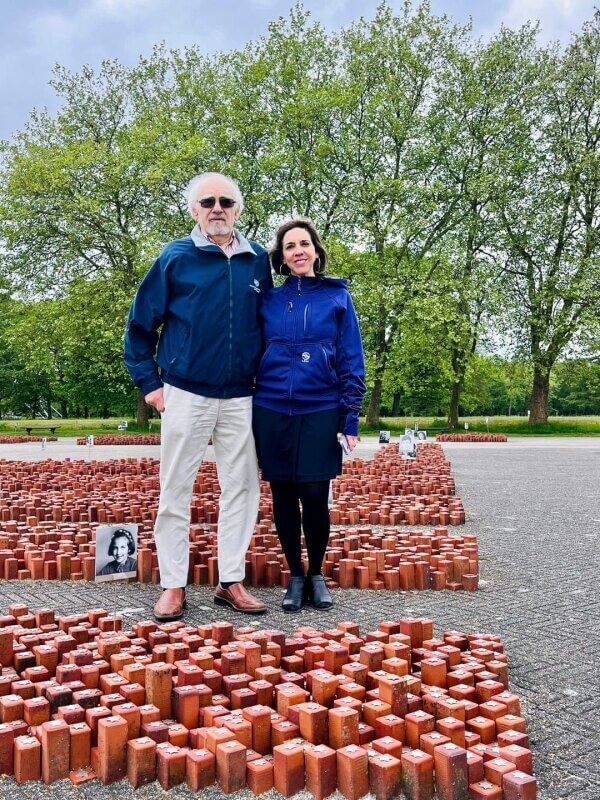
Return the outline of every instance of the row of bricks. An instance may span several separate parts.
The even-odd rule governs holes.
[[[45,437],[13,435],[2,435],[0,438],[0,444],[18,444],[36,442],[41,443],[44,437],[48,441],[57,441],[57,437],[53,436]]]
[[[400,495],[413,500],[421,495],[420,504],[426,500],[432,506],[442,500],[446,507],[454,491],[454,485],[449,473],[449,463],[444,462],[449,474],[443,477],[447,483],[442,493],[434,482],[439,478],[429,474],[427,465],[419,467],[419,473],[401,479],[392,477],[399,468],[408,469],[413,465],[401,460],[397,465],[397,454],[380,460],[384,449],[377,454],[380,458],[375,467],[370,462],[354,459],[344,465],[344,476],[333,483],[334,498],[349,492],[348,501],[365,494],[385,507],[385,497],[395,498]],[[115,482],[110,479],[114,472],[115,464],[124,465],[124,460],[101,462],[43,462],[33,468],[20,462],[6,462],[5,469],[0,466],[0,478],[4,471],[7,477],[6,486],[8,495],[15,487],[25,491],[32,489],[32,484],[42,491],[32,499],[39,512],[53,500],[57,503],[54,516],[58,516],[58,510],[61,506],[60,493],[68,492],[72,501],[81,501],[87,499],[81,488],[83,473],[95,476],[95,487],[102,494],[115,489]],[[136,496],[151,489],[155,495],[158,491],[158,461],[142,459],[138,478],[132,465],[128,464],[128,480],[120,482],[116,488],[124,488]],[[218,502],[219,490],[215,464],[206,463],[201,466],[195,486],[196,502],[203,500]],[[82,510],[67,503],[65,510],[75,513]],[[44,476],[44,481],[37,483],[33,480],[37,474]],[[142,480],[148,473],[154,475],[155,481]],[[127,498],[110,497],[112,502],[121,502]],[[95,501],[93,495],[90,499],[92,507]],[[427,451],[420,448],[419,455]],[[10,504],[15,506],[15,497]],[[1,491],[0,496],[8,496]]]
[[[396,445],[387,445],[379,449],[372,461],[352,460],[344,463],[344,474],[333,482],[333,496],[335,501],[332,510],[332,524],[356,524],[360,522],[387,525],[417,524],[428,525],[458,525],[464,523],[464,510],[461,500],[454,497],[455,485],[450,470],[450,466],[439,444],[421,444],[417,450],[417,459],[413,462],[402,458]],[[364,501],[365,496],[370,500],[368,505]]]
[[[507,436],[503,434],[475,433],[457,433],[455,434],[441,434],[436,437],[436,442],[507,442],[508,440]]]
[[[403,536],[393,529],[377,534],[368,529],[358,535],[353,531],[334,531],[326,552],[323,570],[330,587],[383,589],[407,591],[429,589],[476,589],[478,582],[478,558],[476,536],[429,536],[418,533]],[[31,536],[37,543],[22,534],[0,535],[0,574],[6,579],[95,580],[95,546],[93,529],[83,529],[78,533],[68,530],[40,532],[38,527]],[[288,565],[276,534],[262,533],[254,536],[246,558],[246,581],[254,587],[280,585],[286,587],[289,581]],[[218,582],[217,537],[216,530],[207,532],[203,527],[192,525],[188,581],[192,583],[216,586]],[[137,579],[142,582],[160,582],[154,539],[142,533],[139,539]],[[270,531],[269,526],[257,525],[257,531]]]
[[[94,445],[160,445],[161,441],[160,434],[140,434],[136,435],[132,434],[127,434],[123,435],[98,435],[94,436]],[[82,437],[77,439],[77,445],[88,445],[87,437]]]
[[[116,479],[112,473],[105,474],[96,469],[87,475],[84,468],[73,470],[80,462],[68,462],[52,471],[52,481],[46,471],[40,470],[49,482],[45,485],[32,479],[17,482],[14,478],[19,476],[21,462],[5,462],[12,466],[11,477],[2,482],[0,493],[0,522],[26,521],[31,525],[48,520],[55,522],[73,521],[106,523],[131,521],[136,522],[153,521],[156,515],[159,491],[157,461],[153,476]],[[417,494],[414,489],[421,490],[421,485],[389,485],[386,490],[395,494],[376,492],[372,488],[385,489],[385,483],[365,476],[333,486],[334,505],[331,510],[332,524],[356,524],[360,522],[375,524],[463,524],[464,512],[461,501],[446,493]],[[191,522],[217,522],[220,491],[214,463],[204,463],[195,484],[191,505]],[[268,484],[263,481],[258,519],[272,519],[272,502]],[[94,462],[94,468],[102,463],[112,470],[113,462]],[[74,481],[79,483],[79,489],[72,488]]]
[[[403,791],[410,800],[432,800],[435,791],[439,800],[460,800],[484,798],[491,800],[536,800],[537,780],[506,758],[495,756],[485,759],[448,741],[437,745],[429,751],[398,747],[393,756],[383,740],[365,746],[350,744],[337,749],[295,737],[273,747],[272,753],[260,754],[230,735],[218,736],[219,728],[194,731],[193,744],[181,746],[169,741],[159,742],[149,736],[128,738],[128,720],[116,715],[110,715],[98,721],[97,746],[90,746],[91,732],[86,724],[69,725],[60,720],[44,723],[34,735],[15,737],[12,770],[18,783],[42,779],[47,784],[70,776],[75,785],[97,777],[106,785],[126,777],[136,789],[157,779],[164,790],[169,790],[185,781],[194,792],[217,784],[223,793],[229,794],[246,787],[257,796],[274,788],[285,797],[290,797],[305,789],[318,800],[323,800],[338,790],[349,800],[358,800],[370,792],[379,800],[391,800]],[[511,747],[506,747],[506,756],[512,756]]]
[[[299,724],[290,723],[289,719],[279,721],[282,735],[286,737],[294,737],[299,734],[316,740],[310,743],[318,746],[326,743],[319,741],[316,731],[325,730],[328,737],[334,736],[333,743],[342,747],[348,738],[353,745],[366,747],[368,751],[380,752],[386,759],[395,758],[390,751],[390,747],[396,747],[396,755],[401,755],[397,748],[399,743],[401,747],[405,737],[399,731],[402,722],[405,725],[409,744],[414,747],[415,744],[434,749],[438,746],[451,744],[453,748],[461,748],[460,744],[456,744],[452,737],[446,737],[438,731],[429,733],[431,741],[427,742],[423,737],[427,737],[428,733],[421,731],[430,730],[427,725],[430,715],[425,711],[406,712],[404,719],[398,718],[393,721],[384,702],[380,700],[375,700],[371,702],[382,706],[377,713],[376,707],[369,706],[368,702],[362,705],[363,717],[374,723],[379,728],[372,732],[368,730],[370,726],[366,722],[356,724],[358,715],[356,708],[350,707],[349,703],[356,704],[357,699],[350,694],[334,700],[334,705],[339,701],[340,708],[332,708],[314,703],[305,703],[306,695],[298,685],[293,683],[289,686],[273,683],[266,679],[270,673],[272,682],[276,679],[273,673],[273,667],[267,667],[266,672],[262,680],[271,686],[271,691],[279,685],[279,696],[285,698],[285,707],[289,717],[294,718]],[[368,662],[368,665],[355,662],[347,662],[343,666],[353,666],[352,677],[364,677],[364,668],[366,668],[368,677],[371,668],[376,666],[375,653],[380,647],[383,640],[387,639],[386,646],[390,645],[407,647],[414,645],[410,654],[414,659],[420,655],[422,662],[429,660],[421,657],[427,652],[425,647],[437,648],[443,653],[445,648],[450,648],[452,654],[454,650],[466,655],[469,651],[461,648],[471,647],[473,653],[480,651],[479,661],[475,660],[479,667],[486,665],[485,658],[494,653],[500,658],[502,647],[497,637],[466,637],[456,632],[448,632],[444,640],[437,640],[430,638],[424,639],[433,633],[431,620],[422,620],[406,619],[396,623],[381,623],[380,629],[365,636],[370,637],[372,644],[366,648],[361,648],[360,658],[364,656]],[[207,666],[206,658],[212,655],[207,652],[206,647],[215,649],[213,655],[219,654],[221,659],[213,659],[213,665],[219,660],[218,666],[222,669],[224,674],[220,676],[222,682],[228,677],[233,678],[237,673],[230,674],[230,669],[235,669],[234,665],[237,660],[239,669],[248,667],[245,656],[243,666],[240,662],[240,652],[233,652],[227,647],[239,646],[251,653],[259,642],[267,648],[269,644],[277,644],[274,640],[285,641],[284,635],[278,631],[261,632],[248,628],[237,631],[238,641],[233,640],[233,627],[228,623],[215,623],[211,626],[199,626],[197,635],[212,636],[212,640],[204,639],[204,653],[199,650],[194,651],[203,659],[202,663]],[[153,699],[158,700],[161,695],[163,702],[167,701],[174,670],[171,668],[168,673],[164,670],[165,665],[158,663],[144,666],[148,675],[146,680],[147,686],[153,694]],[[168,741],[157,741],[158,735],[158,727],[165,728],[166,724],[161,722],[157,719],[153,719],[153,723],[158,723],[155,738],[150,735],[146,737],[158,744],[173,748],[190,746],[195,747],[199,744],[206,744],[208,743],[191,737],[182,739],[182,730],[176,731],[183,726],[172,725],[169,729],[172,733],[171,737]],[[104,707],[87,709],[88,720],[91,724],[90,731],[95,730],[100,720],[115,715],[116,709],[125,716],[125,711],[119,701],[123,698],[118,695],[112,701],[116,701],[112,708]],[[355,636],[360,631],[355,623],[340,623],[339,629],[333,631],[323,632],[335,638],[324,640],[334,643],[333,656],[330,651],[329,658],[335,657],[339,659],[340,654],[334,652],[338,649],[344,649],[337,640]],[[499,741],[503,735],[506,741],[500,741],[505,747],[512,747],[513,761],[504,759],[509,764],[515,762],[512,771],[520,769],[516,758],[518,754],[520,761],[524,764],[526,753],[522,752],[515,753],[516,747],[513,740],[513,736],[526,737],[524,733],[520,734],[513,730],[509,730],[504,733],[499,734]],[[331,674],[327,675],[306,675],[307,682],[310,677],[311,689],[321,700],[325,700],[324,692],[331,679],[336,677]],[[472,744],[477,739],[477,734],[472,734],[469,738],[472,750],[478,747],[484,747],[480,757],[483,763],[491,760],[502,761],[503,753],[499,752],[498,748],[483,744],[476,745]],[[231,716],[225,707],[220,708],[206,707],[202,722],[207,723],[217,723],[221,720],[224,728],[227,724],[227,718]],[[219,743],[219,736],[231,737],[231,728],[236,731],[238,737],[243,738],[242,732],[239,725],[230,720],[230,728],[209,738],[208,746],[215,749],[215,741]],[[145,632],[150,640],[153,634],[166,633],[165,629],[161,631],[154,623],[141,622],[136,626],[138,635]],[[198,688],[196,684],[184,683],[184,686],[176,686],[175,691],[175,697],[178,690],[182,694],[187,696],[186,700],[188,707],[190,702],[187,698],[194,697]],[[28,615],[28,610],[22,606],[13,606],[9,611],[13,619],[23,621]],[[36,621],[43,622],[47,625],[53,625],[49,620],[53,618],[52,612],[48,610],[40,610],[33,616]],[[262,711],[244,706],[241,713],[255,719],[256,725]],[[101,639],[98,643],[100,649],[105,656],[112,647],[118,646],[115,641],[105,641]],[[95,622],[99,621],[105,613],[102,609],[89,612],[90,619]],[[167,626],[161,626],[171,631],[168,637],[175,636],[184,626],[178,624]],[[271,718],[278,715],[273,715],[270,709],[263,709],[261,718],[265,720],[265,712],[271,726],[279,724]],[[198,666],[194,664],[187,665],[177,660],[178,670],[177,683],[183,668],[183,675],[188,675],[192,673],[186,673],[185,667]],[[483,783],[490,780],[493,769],[490,767],[485,769],[481,777]],[[518,700],[504,691],[508,702],[513,704],[513,710],[518,710]],[[433,695],[427,702],[432,703],[436,694],[440,698],[445,690],[436,690],[429,688],[429,693]],[[302,635],[315,634],[320,632],[307,628],[299,628],[298,633]],[[74,719],[68,716],[70,711],[67,707],[59,706],[58,711],[63,713],[68,719]],[[111,661],[121,656],[129,657],[129,654],[116,651],[112,654]],[[481,652],[482,648],[475,648],[475,644],[485,644],[490,648],[487,653]],[[380,734],[379,738],[391,740],[391,745],[383,741],[373,740],[374,734]],[[69,620],[63,618],[58,621],[63,629],[68,626]],[[214,677],[206,674],[212,670],[205,670],[202,679],[211,681]],[[279,747],[278,739],[269,741],[269,747]],[[242,692],[239,696],[243,694],[243,690],[232,690],[230,694],[231,701],[236,697],[235,692]],[[477,768],[472,766],[470,776],[478,778]],[[388,680],[393,676],[392,685],[397,682],[398,675],[390,672]],[[245,745],[256,744],[260,747],[260,742],[244,740]],[[328,724],[323,726],[323,714],[328,715]],[[141,731],[134,725],[131,733],[135,735]],[[451,641],[460,646],[444,645],[444,641]],[[159,705],[153,707],[154,713],[160,715]],[[359,738],[353,741],[354,736],[353,732],[359,730]],[[171,713],[171,707],[163,708],[163,713]],[[19,725],[18,720],[13,720],[8,725]],[[148,709],[139,709],[139,714],[147,713]],[[99,719],[94,726],[95,715],[101,715]],[[512,768],[506,767],[499,771],[504,773]],[[80,725],[83,723],[71,721],[71,725]],[[128,717],[130,725],[132,712],[130,709]],[[133,662],[129,662],[124,669],[131,667]],[[474,765],[480,763],[476,760],[470,759]],[[388,736],[380,736],[389,732],[394,735]],[[174,650],[171,655],[174,659],[177,654]],[[305,717],[303,730],[301,716]],[[525,721],[517,721],[516,724],[523,725]],[[27,636],[28,629],[24,628],[24,636]],[[151,728],[146,728],[146,733],[151,733]],[[213,641],[211,645],[206,645],[206,641]],[[486,664],[490,665],[492,660],[490,657]],[[68,669],[65,675],[61,674],[61,678],[67,677]],[[193,724],[194,716],[187,724]],[[390,768],[389,772],[390,777],[394,771]],[[223,698],[221,702],[227,704],[227,700]],[[92,741],[90,737],[90,747],[94,747]],[[441,725],[445,720],[437,720]],[[436,743],[435,735],[440,737]],[[423,662],[421,666],[422,671],[425,666]],[[107,685],[103,688],[115,688]],[[279,697],[276,704],[283,709],[279,704]],[[318,723],[319,715],[321,720],[320,726]],[[501,796],[484,794],[483,796]],[[398,652],[397,647],[391,652]],[[124,705],[131,707],[131,702]],[[437,711],[442,713],[442,706]],[[403,660],[395,658],[398,663]],[[255,669],[266,669],[261,666]],[[13,626],[13,634],[17,626]],[[473,751],[474,758],[478,755]],[[372,648],[372,653],[366,652]],[[180,651],[178,655],[186,654]],[[294,693],[297,695],[294,703]],[[437,699],[440,704],[443,699]],[[431,759],[436,754],[432,752]],[[296,675],[297,680],[302,677]],[[418,735],[418,742],[414,737]],[[264,749],[264,740],[261,749]],[[424,651],[419,654],[417,650]],[[379,677],[380,684],[383,679]],[[406,633],[401,633],[402,628]],[[278,681],[282,676],[277,676]],[[420,644],[424,647],[416,647]],[[111,727],[116,723],[110,723]],[[521,748],[523,752],[527,748]],[[99,761],[97,755],[95,761]],[[316,640],[313,636],[311,641]],[[432,706],[427,706],[432,710]],[[368,716],[373,713],[373,717]],[[531,786],[531,781],[527,784]],[[161,683],[163,691],[161,692]],[[245,637],[253,637],[249,639]]]

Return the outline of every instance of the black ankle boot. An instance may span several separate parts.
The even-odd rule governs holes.
[[[317,575],[311,575],[307,576],[306,580],[309,585],[309,594],[314,608],[322,610],[326,610],[332,608],[334,604],[333,599],[325,583],[324,576],[321,574]]]
[[[305,596],[304,594],[305,584],[305,580],[304,576],[291,576],[288,588],[282,603],[282,609],[288,613],[295,613],[303,609]]]

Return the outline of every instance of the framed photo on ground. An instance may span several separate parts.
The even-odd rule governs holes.
[[[99,526],[96,530],[96,561],[95,578],[96,582],[102,582],[133,578],[137,577],[138,524],[119,524],[121,525]]]

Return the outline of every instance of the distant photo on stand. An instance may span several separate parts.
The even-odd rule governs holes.
[[[103,582],[137,577],[137,549],[138,527],[135,523],[109,526],[99,526],[96,530],[96,568],[95,573],[97,582]]]

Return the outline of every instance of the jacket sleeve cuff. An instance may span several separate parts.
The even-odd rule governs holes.
[[[142,381],[139,385],[140,390],[144,396],[162,387],[164,383],[157,377]]]
[[[347,435],[358,436],[359,428],[359,424],[358,413],[352,412],[348,412],[345,421],[342,432]]]

